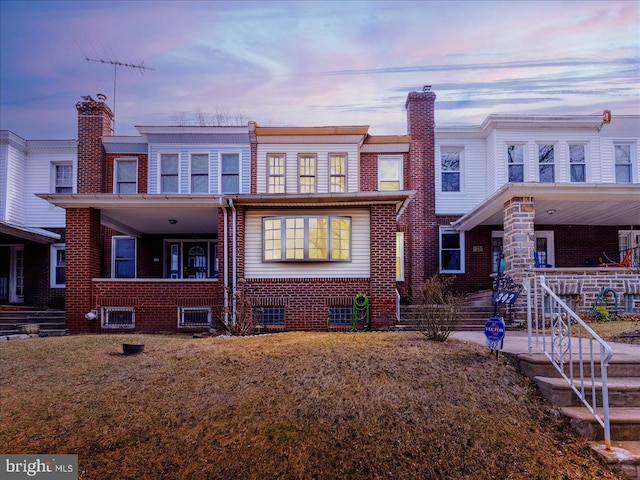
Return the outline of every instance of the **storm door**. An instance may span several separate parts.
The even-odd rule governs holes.
[[[208,246],[206,242],[185,242],[183,245],[183,257],[184,273],[183,278],[198,279],[202,279],[207,278],[207,248]]]
[[[168,278],[175,279],[194,279],[217,278],[218,274],[217,243],[212,241],[173,241],[167,243],[166,254],[166,274]]]

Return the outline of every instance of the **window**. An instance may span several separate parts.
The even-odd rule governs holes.
[[[50,284],[51,288],[60,288],[65,286],[65,275],[66,271],[65,252],[65,244],[52,244],[50,251],[51,266],[50,273]]]
[[[615,162],[615,183],[632,183],[632,144],[614,144]]]
[[[211,325],[212,311],[210,307],[178,307],[178,327],[186,327],[207,326]]]
[[[191,154],[191,169],[190,173],[191,177],[191,193],[209,193],[209,154]]]
[[[137,170],[137,159],[115,159],[114,163],[115,173],[115,184],[114,193],[131,194],[137,194],[137,179],[138,175]]]
[[[463,234],[456,231],[445,229],[441,229],[440,234],[440,271],[446,273],[460,273],[464,271],[464,241]]]
[[[460,176],[461,170],[462,149],[444,148],[441,151],[441,192],[460,192],[461,186]]]
[[[538,145],[539,180],[542,183],[553,183],[555,180],[555,175],[554,168],[555,170],[554,145]]]
[[[72,164],[54,164],[54,192],[59,194],[63,194],[72,193],[73,187],[73,168]]]
[[[378,161],[379,191],[397,191],[402,190],[403,186],[402,179],[402,156],[381,156]]]
[[[160,189],[161,193],[178,193],[179,191],[178,171],[179,161],[178,154],[161,154],[160,159],[161,167],[160,165],[161,182]]]
[[[352,306],[333,305],[329,307],[328,318],[329,322],[329,326],[352,326]]]
[[[404,232],[396,232],[396,281],[404,281]]]
[[[492,273],[497,273],[498,269],[499,262],[501,258],[501,254],[503,253],[503,232],[494,231],[492,232],[491,245],[491,255],[492,269]]]
[[[220,158],[221,164],[221,178],[220,182],[221,186],[221,193],[240,193],[240,155],[236,153],[223,153]]]
[[[267,193],[285,193],[285,162],[286,158],[284,154],[269,154],[267,157]]]
[[[520,183],[524,182],[524,145],[507,145],[508,178],[508,182],[515,182]]]
[[[586,169],[585,146],[584,144],[569,144],[570,181],[574,183],[586,182]]]
[[[272,217],[263,219],[263,261],[350,261],[351,217],[319,216],[298,216],[296,217]]]
[[[136,278],[136,242],[135,238],[127,237],[113,237],[112,260],[112,278]]]
[[[262,326],[285,326],[285,306],[259,306],[254,308],[254,315],[259,316],[259,320],[258,324]]]
[[[346,154],[329,154],[329,168],[330,174],[329,185],[331,193],[335,193],[346,192],[346,163],[347,159]]]
[[[299,193],[314,193],[316,190],[316,154],[300,154],[298,158],[299,186]]]
[[[105,328],[135,328],[135,320],[134,307],[102,307],[101,311],[102,327]]]

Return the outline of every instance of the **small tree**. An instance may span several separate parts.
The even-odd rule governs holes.
[[[450,277],[443,279],[436,275],[434,275],[426,281],[421,288],[418,303],[418,328],[421,333],[431,340],[444,342],[455,328],[459,322],[459,318],[458,314],[461,307],[465,300],[464,295],[455,293],[450,289],[455,277]]]

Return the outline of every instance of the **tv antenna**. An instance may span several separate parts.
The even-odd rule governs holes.
[[[116,107],[116,90],[117,78],[116,74],[118,66],[123,67],[138,69],[143,76],[145,70],[154,70],[153,68],[145,67],[143,62],[137,65],[129,63],[100,59],[93,59],[85,56],[86,61],[91,62],[95,62],[105,64],[109,64],[114,66],[113,93],[113,112],[114,116],[113,125],[113,131],[115,135]]]

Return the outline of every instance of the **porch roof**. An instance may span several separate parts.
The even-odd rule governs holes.
[[[6,234],[27,240],[45,244],[48,243],[54,243],[60,239],[60,235],[40,228],[33,228],[15,225],[4,221],[0,221],[0,233]]]
[[[130,195],[108,194],[38,194],[37,196],[63,208],[92,208],[101,210],[101,223],[125,234],[138,237],[144,234],[213,234],[217,232],[217,209],[227,205],[223,196],[207,194],[134,194]],[[203,213],[203,209],[216,210],[210,214]]]
[[[456,230],[467,231],[479,225],[503,225],[503,210],[505,202],[515,197],[531,197],[536,211],[534,225],[587,225],[616,226],[640,224],[640,184],[613,184],[595,183],[574,184],[552,183],[508,183],[475,208],[451,224]]]

